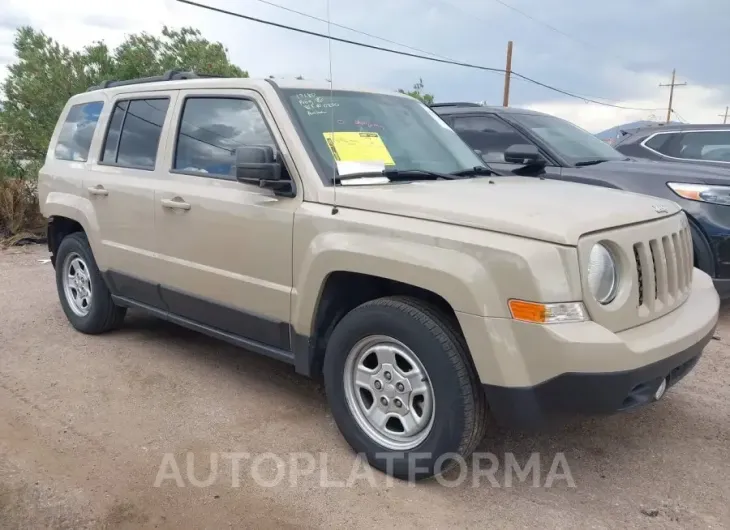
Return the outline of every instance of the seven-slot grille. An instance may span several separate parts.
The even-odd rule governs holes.
[[[690,289],[693,270],[693,254],[691,236],[689,228],[685,227],[677,232],[655,239],[636,243],[633,247],[638,276],[638,306],[644,305],[650,310],[655,309],[658,301],[663,306],[670,305]]]

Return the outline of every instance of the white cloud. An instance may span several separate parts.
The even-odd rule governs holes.
[[[688,0],[673,0],[659,26],[656,22],[657,5],[667,0],[648,0],[640,5],[633,0],[617,0],[614,7],[589,5],[583,0],[508,0],[511,4],[574,35],[571,40],[494,2],[479,0],[376,0],[360,4],[347,0],[330,0],[332,21],[466,62],[502,67],[507,39],[515,41],[514,69],[542,81],[576,93],[611,98],[623,106],[661,109],[667,106],[668,90],[657,85],[668,82],[672,63],[677,65],[680,80],[690,83],[676,90],[674,107],[684,119],[696,122],[719,122],[718,115],[730,101],[730,73],[716,57],[730,42],[730,35],[722,27],[730,13],[730,1],[718,2],[714,11],[699,12]],[[3,4],[0,28],[0,81],[6,74],[4,66],[13,56],[14,25],[29,24],[74,50],[101,39],[114,48],[129,34],[142,31],[158,33],[163,25],[197,27],[206,38],[221,41],[229,50],[233,62],[260,78],[268,75],[322,79],[329,77],[328,46],[325,40],[202,10],[173,0],[128,0],[112,2],[100,0],[0,0]],[[334,82],[393,89],[410,87],[420,77],[439,101],[458,100],[501,102],[502,76],[332,43]],[[652,112],[621,110],[586,104],[515,79],[511,103],[562,116],[594,132],[634,120],[650,118]],[[252,0],[198,0],[202,3],[261,18],[325,33],[328,25]],[[269,0],[321,18],[326,18],[326,0]],[[388,47],[396,46],[332,26],[331,34]],[[658,120],[666,117],[662,109],[653,113]]]
[[[16,21],[15,26],[29,25],[45,33],[71,49],[80,49],[93,42],[103,40],[111,47],[121,44],[126,34],[142,31],[158,32],[163,23],[174,25],[178,23],[166,0],[125,0],[116,6],[123,5],[123,9],[111,9],[107,2],[95,0],[66,0],[62,1],[42,0],[2,0],[3,19]],[[14,51],[12,46],[16,28],[4,23],[0,28],[0,81],[4,78],[7,72],[4,66],[14,59]]]
[[[555,115],[573,122],[590,131],[596,133],[618,125],[639,120],[666,120],[669,94],[669,87],[660,88],[659,84],[669,80],[655,74],[646,74],[640,75],[622,72],[623,79],[632,84],[634,92],[642,97],[611,101],[612,104],[637,109],[654,109],[652,110],[628,110],[582,102],[578,100],[546,101],[539,101],[522,106],[527,108]],[[672,120],[687,121],[694,123],[719,123],[718,113],[723,110],[724,94],[728,93],[720,88],[707,87],[689,80],[687,85],[676,87],[674,93]],[[685,82],[678,78],[676,82]]]

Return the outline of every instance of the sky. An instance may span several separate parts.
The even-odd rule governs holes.
[[[479,65],[504,69],[507,41],[514,41],[512,70],[547,84],[580,95],[626,107],[656,110],[625,110],[589,103],[513,78],[509,105],[539,110],[565,118],[594,133],[623,123],[646,119],[666,119],[669,89],[658,84],[670,82],[673,67],[677,69],[677,82],[688,84],[675,88],[674,119],[696,123],[721,123],[725,107],[730,104],[730,70],[728,66],[730,2],[726,0],[614,0],[605,2],[576,0],[329,0],[329,21],[391,41],[387,42],[331,25],[331,35],[409,52],[430,54]],[[233,62],[248,71],[252,77],[302,77],[321,80],[332,77],[333,83],[388,89],[409,88],[420,79],[438,101],[479,101],[501,105],[504,75],[386,53],[332,41],[330,64],[329,41],[208,11],[172,0],[0,0],[0,80],[6,76],[6,65],[14,61],[13,40],[16,27],[29,24],[74,50],[99,39],[115,47],[129,34],[143,31],[159,33],[163,25],[197,27],[207,39],[221,41],[228,49]],[[205,4],[326,34],[328,24],[274,7],[271,3],[324,19],[328,16],[328,0],[197,0]]]

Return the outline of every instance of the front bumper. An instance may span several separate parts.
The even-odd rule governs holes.
[[[717,324],[719,309],[719,297],[709,276],[695,268],[692,290],[685,303],[663,317],[615,334],[595,322],[543,325],[520,322],[509,319],[491,319],[457,314],[468,343],[491,409],[497,420],[504,424],[520,427],[539,426],[552,417],[570,414],[600,414],[632,409],[650,402],[662,380],[668,378],[668,385],[673,385],[694,368],[705,346],[713,336]],[[486,339],[489,351],[477,350],[474,345]]]
[[[600,373],[570,373],[561,375],[530,388],[506,387],[483,385],[490,406],[495,417],[501,424],[519,428],[532,428],[537,427],[556,417],[577,414],[606,414],[633,409],[654,401],[654,396],[663,381],[667,382],[667,389],[677,383],[695,367],[705,346],[713,336],[714,330],[692,346],[670,357],[640,368],[620,372]]]

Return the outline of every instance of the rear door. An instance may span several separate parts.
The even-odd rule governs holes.
[[[155,286],[159,270],[155,254],[154,221],[155,210],[154,191],[164,174],[159,170],[160,160],[158,153],[164,152],[166,143],[163,131],[169,124],[169,110],[174,102],[176,91],[156,91],[147,93],[136,93],[132,96],[119,93],[104,110],[107,114],[106,127],[90,168],[84,179],[84,192],[88,196],[98,222],[97,260],[114,293],[156,307],[161,307],[161,301]]]

